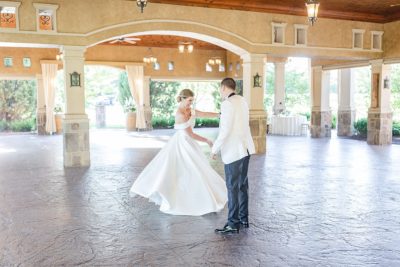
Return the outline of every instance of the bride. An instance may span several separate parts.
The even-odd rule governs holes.
[[[176,132],[156,156],[145,168],[136,180],[130,190],[130,195],[134,196],[137,194],[147,198],[159,205],[162,212],[175,215],[190,215],[197,216],[212,212],[217,212],[223,209],[227,201],[227,190],[224,181],[209,164],[208,159],[203,153],[200,147],[196,141],[205,142],[211,147],[212,141],[193,132],[196,117],[219,117],[217,113],[195,111],[190,109],[194,98],[194,93],[188,89],[183,89],[177,98],[179,105],[176,113],[175,122],[175,126]]]

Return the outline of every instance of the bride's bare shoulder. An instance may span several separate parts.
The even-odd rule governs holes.
[[[185,123],[186,122],[185,120],[185,116],[183,112],[178,109],[176,112],[175,117],[175,123],[177,124],[181,123]]]

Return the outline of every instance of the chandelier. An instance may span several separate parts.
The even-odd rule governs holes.
[[[179,42],[178,48],[179,52],[180,53],[184,53],[186,50],[188,53],[192,53],[194,48],[193,44],[192,44],[189,42]]]
[[[148,53],[150,54],[148,55],[143,58],[143,62],[146,63],[155,63],[157,62],[157,58],[152,55],[152,51],[150,47]]]
[[[217,57],[213,57],[209,59],[208,62],[209,65],[221,65],[222,63],[222,62],[221,58]]]
[[[137,0],[137,6],[141,9],[141,13],[143,13],[144,7],[148,6],[147,5],[147,0]]]
[[[305,4],[307,9],[308,19],[310,21],[311,25],[315,25],[314,24],[317,19],[319,4],[318,0],[307,0],[307,1]]]

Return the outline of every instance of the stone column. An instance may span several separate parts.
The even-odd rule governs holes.
[[[249,106],[250,112],[250,124],[251,132],[256,149],[256,153],[266,153],[266,125],[267,115],[264,106],[263,99],[264,101],[265,62],[266,56],[261,54],[247,54],[242,56],[243,64],[243,95],[247,101]],[[261,87],[254,87],[254,77],[257,73],[261,78]]]
[[[87,114],[85,114],[85,100],[84,77],[84,57],[85,47],[77,46],[63,46],[62,51],[64,56],[63,61],[65,80],[66,103],[65,112],[63,123],[64,162],[64,167],[75,167],[90,166],[89,127],[89,122]],[[71,76],[73,73],[77,73],[79,79],[72,80]]]
[[[286,61],[282,62],[276,62],[274,63],[275,67],[275,78],[274,99],[274,104],[273,108],[274,114],[278,114],[285,111],[285,93],[286,95],[285,88],[285,67]]]
[[[41,74],[37,74],[36,76],[37,86],[37,103],[36,120],[38,135],[46,135],[46,116],[45,97],[44,92],[43,79]]]
[[[391,93],[390,86],[390,65],[383,64],[383,60],[373,60],[371,63],[371,105],[368,111],[368,125],[367,140],[368,144],[377,145],[387,145],[392,143],[392,110],[390,104]]]
[[[349,68],[339,70],[338,77],[338,99],[339,103],[338,107],[337,124],[337,136],[352,136],[354,132],[354,125],[356,112],[353,101],[354,97],[354,87],[355,89],[353,70]]]
[[[321,66],[312,67],[311,78],[311,95],[312,101],[311,124],[310,129],[311,137],[317,138],[324,137],[331,137],[331,127],[332,123],[331,112],[329,105],[329,95],[330,75],[329,71],[323,71]]]
[[[147,130],[151,130],[153,129],[152,124],[152,110],[150,104],[150,76],[144,76],[144,100],[144,108],[146,123],[146,128]]]

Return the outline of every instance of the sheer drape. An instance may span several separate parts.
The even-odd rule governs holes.
[[[136,124],[137,129],[146,129],[146,124],[144,106],[144,73],[143,66],[126,65],[126,69],[130,90],[137,107]]]
[[[58,68],[58,64],[43,63],[42,65],[41,63],[42,69],[43,85],[44,89],[46,113],[46,132],[51,133],[56,132],[56,128],[54,115],[55,97],[55,92],[56,88],[55,83]]]

